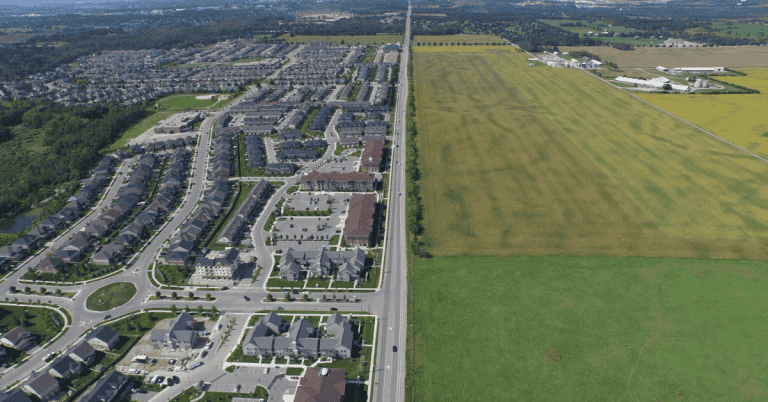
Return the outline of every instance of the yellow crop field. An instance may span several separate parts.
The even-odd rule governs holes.
[[[684,67],[717,66],[740,68],[755,68],[768,66],[768,47],[762,46],[744,46],[701,48],[671,48],[639,47],[629,51],[622,51],[611,47],[601,46],[599,47],[561,47],[562,52],[568,52],[580,50],[587,51],[598,55],[605,61],[615,62],[620,67],[655,67],[661,65],[667,67]]]
[[[749,75],[745,77],[736,77],[732,76],[718,78],[727,82],[751,88],[761,90],[761,94],[699,95],[664,95],[636,92],[639,97],[720,137],[759,155],[768,158],[768,120],[765,115],[768,110],[768,69],[757,69],[753,70],[741,70]]]
[[[418,35],[414,36],[413,42],[414,44],[435,43],[454,44],[458,45],[464,43],[471,44],[505,43],[500,37],[493,35],[456,34],[454,35]]]
[[[335,44],[339,44],[343,43],[349,45],[361,44],[376,45],[403,42],[403,35],[386,34],[350,36],[350,35],[335,36],[303,35],[291,36],[287,34],[278,37],[288,43],[301,44],[305,44],[316,41],[326,41]]]
[[[424,204],[425,243],[434,255],[580,255],[698,257],[766,259],[768,237],[768,165],[615,88],[580,70],[528,66],[526,55],[512,51],[437,52],[471,47],[419,47],[414,55],[417,137],[421,166],[421,194]]]

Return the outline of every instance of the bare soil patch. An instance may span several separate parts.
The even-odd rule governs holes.
[[[553,362],[558,362],[562,360],[562,353],[553,348],[550,348],[546,355],[547,359]]]

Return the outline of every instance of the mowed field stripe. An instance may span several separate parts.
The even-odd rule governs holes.
[[[768,166],[621,92],[612,90],[574,70],[527,67],[525,56],[511,52],[465,53],[415,52],[418,140],[422,158],[426,236],[430,251],[437,255],[589,255],[748,258],[765,258],[768,194],[762,185]]]

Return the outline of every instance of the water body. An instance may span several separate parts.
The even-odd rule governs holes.
[[[11,221],[4,221],[0,223],[0,233],[17,233],[25,230],[35,221],[36,217],[34,216],[21,216],[11,223]]]

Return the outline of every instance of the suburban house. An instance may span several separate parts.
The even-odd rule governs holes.
[[[195,262],[195,271],[198,276],[202,278],[220,277],[223,278],[232,278],[233,275],[237,270],[240,264],[239,261],[239,251],[237,248],[233,247],[226,251],[225,255],[222,257],[211,259],[203,257],[197,258]]]
[[[349,320],[337,313],[330,316],[326,325],[326,336],[320,336],[320,331],[308,321],[301,319],[293,322],[290,326],[285,337],[281,332],[287,325],[280,316],[274,313],[270,313],[260,319],[247,335],[243,347],[243,353],[248,356],[270,357],[275,356],[285,356],[317,358],[321,357],[342,358],[351,358],[352,346],[354,335]]]
[[[301,379],[293,400],[295,402],[340,402],[344,400],[345,387],[347,382],[345,378],[346,374],[345,370],[314,367],[308,367],[305,374]]]
[[[362,152],[360,161],[362,170],[370,172],[381,172],[382,170],[383,155],[384,149],[384,142],[377,140],[370,140],[365,142],[365,146]]]
[[[324,191],[337,191],[341,190],[348,191],[367,191],[375,189],[375,179],[371,174],[352,172],[346,173],[336,172],[322,173],[313,171],[301,177],[301,186],[303,190]]]
[[[365,256],[365,252],[358,247],[353,250],[331,251],[327,249],[298,251],[290,248],[284,255],[279,264],[279,277],[283,280],[296,281],[301,279],[301,272],[302,268],[307,270],[309,276],[323,277],[332,275],[336,271],[338,272],[337,279],[341,281],[352,281],[359,279],[364,269]]]
[[[43,273],[57,273],[61,271],[66,271],[68,266],[64,261],[59,258],[50,257],[44,259],[40,261],[37,268],[38,272]]]
[[[55,377],[67,379],[79,373],[82,368],[80,364],[73,359],[67,355],[57,358],[52,364],[49,370],[49,374]]]
[[[121,392],[129,382],[129,378],[123,374],[116,371],[113,371],[103,376],[100,380],[98,380],[91,391],[82,397],[78,402],[113,402],[121,393]]]
[[[4,257],[11,261],[19,261],[24,259],[27,254],[27,250],[22,247],[15,245],[9,245],[0,249],[0,257]]]
[[[87,342],[83,341],[72,349],[67,356],[78,362],[83,363],[87,365],[91,365],[95,357],[95,349]]]
[[[21,388],[17,388],[7,393],[0,391],[0,402],[31,402],[31,399],[23,392]]]
[[[92,331],[89,335],[88,339],[88,343],[94,348],[98,350],[109,350],[113,349],[120,339],[118,333],[111,328],[107,326],[102,326]]]
[[[344,234],[345,242],[350,245],[369,246],[371,238],[374,233],[374,216],[376,208],[376,195],[372,194],[354,194],[351,198],[349,206],[349,212],[345,221]]]
[[[16,327],[4,335],[0,340],[0,341],[4,346],[13,348],[23,350],[35,343],[35,336],[21,326]]]
[[[198,340],[197,331],[195,328],[195,321],[193,317],[186,312],[182,312],[175,319],[171,321],[169,330],[160,330],[156,329],[151,332],[150,339],[153,348],[158,349],[166,347],[173,349],[185,349],[189,350],[194,348]]]
[[[60,387],[58,381],[52,376],[48,372],[44,372],[33,377],[24,387],[24,389],[40,398],[43,402],[52,397],[60,391]]]

